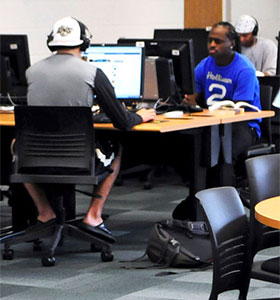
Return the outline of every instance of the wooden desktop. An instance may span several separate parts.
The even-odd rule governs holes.
[[[280,196],[277,196],[272,198],[264,200],[258,203],[255,207],[255,216],[258,221],[268,226],[273,228],[280,229]]]
[[[133,127],[132,130],[139,131],[156,131],[161,133],[196,128],[215,125],[238,122],[260,118],[272,117],[276,114],[272,111],[248,112],[237,114],[230,114],[226,112],[215,114],[211,113],[211,115],[207,109],[202,112],[192,113],[191,114],[185,113],[182,117],[178,118],[169,118],[162,115],[158,115],[155,121],[140,124]],[[0,111],[0,126],[14,126],[15,124],[14,115],[13,111]],[[116,130],[111,123],[93,124],[96,129]]]

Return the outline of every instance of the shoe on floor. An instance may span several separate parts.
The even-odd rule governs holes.
[[[96,226],[92,226],[83,222],[80,222],[78,225],[79,228],[84,231],[92,235],[100,238],[110,243],[112,243],[116,242],[116,239],[112,233],[105,225],[103,222],[100,224]]]
[[[39,230],[39,229],[55,225],[57,222],[56,218],[53,218],[45,222],[43,222],[39,220],[38,219],[36,224],[31,226],[27,228],[28,232],[30,230]]]

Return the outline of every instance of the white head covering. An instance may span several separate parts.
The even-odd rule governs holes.
[[[258,25],[257,24],[256,20],[252,17],[248,15],[243,15],[241,16],[240,16],[235,26],[236,32],[240,34],[244,34],[253,32],[254,28]]]
[[[48,44],[48,46],[77,46],[82,45],[83,41],[81,38],[81,29],[79,24],[78,21],[71,17],[66,17],[62,19],[61,19],[54,24],[52,32],[52,39]]]

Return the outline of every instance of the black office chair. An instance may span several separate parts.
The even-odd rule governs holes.
[[[246,160],[246,166],[249,184],[251,205],[250,210],[250,236],[252,252],[252,261],[254,257],[260,250],[276,246],[280,246],[280,230],[274,229],[266,226],[262,224],[255,219],[255,213],[254,208],[256,204],[265,199],[280,195],[280,153],[275,154],[260,156]],[[272,265],[269,262],[259,261],[253,263],[252,270],[252,278],[278,283],[280,283],[279,266],[278,264]],[[276,269],[273,274],[273,268],[271,271],[271,266]],[[278,269],[278,275],[277,272],[277,267]]]
[[[272,141],[271,124],[271,119],[269,118],[263,118],[261,124],[260,123],[261,131],[261,137],[257,144],[252,146],[247,150],[246,157],[247,158],[255,156],[267,154],[271,154],[276,152],[276,148],[275,143],[274,145]],[[272,90],[273,90],[272,86],[264,85],[260,85],[260,98],[262,109],[263,110],[271,110],[272,102]]]
[[[244,156],[244,160],[248,159],[248,158],[262,155],[271,154],[276,152],[276,146],[273,142],[272,139],[271,122],[271,118],[264,118],[260,124],[261,133],[261,137],[259,141],[254,145],[248,148]],[[260,98],[262,110],[271,110],[272,100],[272,90],[273,90],[272,86],[264,85],[260,85]],[[250,208],[250,195],[248,187],[248,182],[246,177],[240,176],[237,180],[237,186],[243,203],[245,207]]]
[[[42,266],[53,266],[55,262],[54,252],[62,237],[68,235],[90,242],[92,250],[101,249],[101,261],[113,261],[113,256],[110,243],[86,233],[77,227],[65,222],[65,214],[64,203],[67,202],[66,196],[71,188],[76,184],[96,185],[107,176],[109,172],[96,175],[95,170],[94,132],[91,109],[87,107],[54,107],[32,106],[15,106],[16,137],[14,169],[10,178],[12,183],[34,183],[47,184],[55,201],[55,209],[57,216],[57,223],[49,226],[31,227],[23,231],[4,236],[0,240],[4,245],[3,259],[13,259],[13,251],[9,246],[46,237],[53,237],[46,253],[42,257]]]
[[[209,229],[213,256],[213,271],[212,290],[209,300],[217,300],[219,294],[231,290],[239,290],[239,299],[246,300],[250,281],[250,269],[248,235],[249,237],[249,223],[243,205],[236,189],[232,187],[220,187],[200,191],[196,195],[202,206],[208,228]]]

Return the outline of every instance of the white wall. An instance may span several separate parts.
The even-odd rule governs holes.
[[[93,33],[93,42],[100,43],[115,43],[119,37],[152,38],[154,28],[183,28],[184,24],[184,0],[0,0],[0,33],[17,33],[28,34],[31,59],[32,63],[47,56],[50,53],[46,46],[46,37],[50,33],[53,23],[60,18],[70,15],[75,17],[85,23]],[[224,10],[224,15],[223,19],[235,23],[239,15],[244,14],[250,14],[256,17],[260,25],[260,34],[275,41],[275,37],[278,33],[280,29],[280,0],[223,0]]]
[[[119,37],[152,38],[154,28],[182,28],[184,24],[184,0],[0,0],[0,33],[13,33],[28,34],[30,53],[32,63],[50,54],[46,46],[46,37],[50,32],[54,22],[63,17],[68,16],[73,16],[85,23],[93,34],[93,42],[98,43],[115,43]]]

